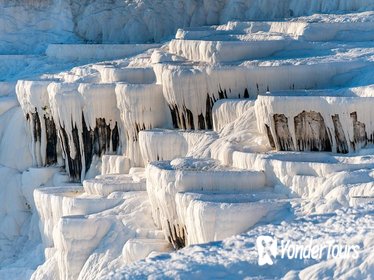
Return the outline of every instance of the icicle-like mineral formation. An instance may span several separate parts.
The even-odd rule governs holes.
[[[17,97],[28,122],[31,139],[33,162],[34,166],[45,166],[57,163],[58,142],[56,126],[51,113],[47,88],[50,82],[51,81],[33,81],[19,80],[16,86]]]
[[[100,156],[106,153],[115,153],[120,151],[121,144],[120,143],[119,113],[116,106],[114,84],[93,84],[63,83],[52,83],[48,87],[51,109],[55,120],[58,125],[59,136],[61,140],[63,153],[65,160],[67,169],[72,179],[78,181],[84,178],[85,174],[90,167],[94,155]]]
[[[268,136],[270,144],[279,151],[331,151],[339,153],[345,153],[357,151],[373,141],[374,128],[372,123],[373,115],[372,107],[374,100],[369,94],[373,89],[371,86],[366,88],[360,88],[346,89],[338,91],[292,92],[281,92],[259,96],[255,104],[258,126],[259,130]]]
[[[133,166],[144,166],[143,160],[140,152],[139,143],[139,132],[143,130],[150,129],[155,127],[162,128],[171,128],[171,119],[162,92],[162,88],[160,85],[152,84],[137,85],[133,84],[126,84],[118,83],[116,87],[117,105],[120,111],[121,118],[127,137],[127,145],[126,154],[132,161]]]

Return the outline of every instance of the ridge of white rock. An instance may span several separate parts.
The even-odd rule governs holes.
[[[239,195],[234,191],[229,194],[211,194],[191,193],[187,192],[183,193],[177,193],[175,197],[178,220],[180,228],[184,226],[182,236],[185,240],[186,245],[197,244],[221,240],[245,231],[252,227],[258,222],[268,216],[275,216],[275,213],[280,212],[282,207],[286,207],[287,202],[280,200],[288,197],[271,192],[273,191],[248,193]]]
[[[82,196],[84,193],[84,189],[80,186],[72,186],[70,187],[59,187],[36,189],[34,193],[35,202],[40,218],[40,230],[42,234],[43,241],[46,247],[53,247],[53,235],[54,229],[57,225],[61,217],[75,215],[85,215],[103,211],[109,208],[112,208],[122,200],[118,198],[111,199],[96,197],[88,197]]]
[[[89,60],[96,59],[105,60],[131,56],[141,53],[151,48],[155,48],[161,46],[158,44],[89,44],[91,45],[83,44],[49,44],[46,51],[46,55],[51,58],[61,60]]]
[[[231,193],[244,193],[265,187],[266,180],[263,172],[226,169],[217,165],[217,162],[210,160],[187,159],[175,159],[170,162],[156,162],[150,163],[147,167],[147,191],[151,202],[153,218],[157,226],[161,228],[169,241],[177,249],[189,244],[187,242],[192,240],[187,238],[188,234],[182,220],[178,219],[176,201],[176,193],[192,191],[198,192]]]
[[[92,179],[84,180],[83,185],[84,189],[87,194],[97,195],[105,197],[114,192],[140,191],[146,191],[146,182],[144,178],[139,179],[130,174],[111,174],[109,175],[99,175]]]
[[[153,129],[151,130],[140,131],[139,136],[139,142],[141,154],[145,164],[155,161],[171,160],[177,158],[187,156],[201,158],[205,158],[210,156],[210,152],[207,146],[215,141],[218,137],[215,132],[193,131],[189,131],[165,129]],[[173,146],[173,150],[169,148]]]
[[[247,2],[226,0],[217,2],[213,1],[207,1],[183,0],[176,3],[165,0],[161,1],[156,4],[150,0],[143,0],[130,4],[117,0],[103,3],[97,0],[83,2],[75,0],[67,2],[56,0],[46,1],[14,1],[10,2],[4,1],[0,3],[3,12],[0,19],[5,25],[0,34],[2,41],[0,48],[0,53],[40,53],[44,51],[48,44],[59,43],[67,44],[84,42],[101,43],[134,43],[159,42],[175,33],[177,29],[183,27],[222,24],[232,20],[246,21],[251,20],[270,20],[310,15],[317,13],[372,11],[374,7],[370,1],[362,0],[353,1],[349,0],[320,0],[316,2],[287,0],[277,4],[276,8],[268,10],[269,2],[258,0]],[[33,34],[32,39],[25,34]]]

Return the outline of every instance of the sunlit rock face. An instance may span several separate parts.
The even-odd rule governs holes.
[[[139,85],[133,84],[118,83],[115,90],[116,91],[117,105],[119,109],[122,123],[126,134],[126,139],[127,145],[126,150],[126,154],[131,158],[133,166],[144,166],[144,162],[140,152],[139,141],[139,131],[150,129],[158,127],[161,128],[171,128],[171,116],[162,93],[162,86],[155,84],[143,84]]]
[[[119,114],[116,104],[114,84],[100,84],[56,83],[45,79],[45,81],[19,81],[16,88],[17,96],[28,123],[34,166],[44,166],[53,165],[58,163],[58,157],[65,159],[65,166],[72,180],[81,181],[90,167],[94,156],[100,157],[106,153],[119,153],[121,148]],[[102,102],[95,101],[102,98]],[[59,164],[64,164],[61,160]]]
[[[6,29],[6,37],[0,32],[0,80],[0,115],[0,182],[4,182],[0,190],[0,277],[15,271],[6,264],[17,259],[16,266],[25,264],[28,277],[36,269],[31,279],[103,279],[112,276],[124,266],[136,268],[142,263],[154,274],[153,262],[170,263],[171,272],[180,257],[187,257],[189,272],[191,257],[197,256],[205,267],[212,258],[219,263],[218,279],[226,269],[234,269],[243,263],[243,249],[248,251],[249,268],[243,267],[237,279],[257,268],[257,254],[253,254],[254,235],[270,228],[285,236],[307,227],[311,220],[321,222],[327,229],[326,238],[343,236],[340,220],[334,220],[334,214],[346,216],[363,230],[354,241],[369,244],[363,237],[372,225],[345,214],[342,208],[366,205],[373,200],[374,155],[370,145],[374,140],[373,108],[374,17],[373,6],[368,0],[272,1],[259,0],[245,1],[150,0],[122,1],[75,0],[69,1],[0,1],[0,25]],[[298,262],[288,267],[293,277],[311,263]],[[36,53],[40,55],[1,55],[3,49],[13,53]],[[329,269],[327,275],[336,274],[330,261],[320,263]],[[294,18],[288,16],[311,14],[317,11],[334,12]],[[157,254],[185,248],[183,251],[153,258]],[[272,270],[269,278],[288,278]],[[167,42],[163,39],[177,29],[176,37]],[[342,11],[369,10],[361,13],[346,14]],[[354,215],[369,215],[355,208]],[[18,30],[34,36],[18,36]],[[148,259],[132,265],[127,264],[144,258]],[[321,214],[327,214],[329,219],[321,221]],[[258,21],[229,21],[233,20],[262,19]],[[144,42],[140,44],[114,44],[131,42]],[[206,23],[219,25],[198,27]]]
[[[372,113],[370,107],[373,101],[371,97],[360,96],[359,92],[364,91],[363,87],[351,90],[358,92],[357,96],[348,90],[338,92],[328,91],[325,96],[321,96],[317,90],[314,97],[305,92],[303,97],[299,92],[295,92],[290,95],[287,92],[263,95],[260,95],[256,103],[257,122],[259,127],[268,137],[270,145],[280,151],[322,151],[342,153],[343,154],[359,150],[368,144],[373,142],[373,138]],[[372,87],[368,87],[366,90],[371,91]]]
[[[120,148],[119,127],[119,114],[116,104],[115,93],[113,84],[103,84],[51,83],[48,88],[50,102],[54,118],[59,125],[58,129],[62,147],[62,151],[66,167],[72,179],[76,181],[82,180],[91,165],[94,155],[101,156],[105,153],[114,153],[119,152]],[[102,100],[98,103],[94,100]]]

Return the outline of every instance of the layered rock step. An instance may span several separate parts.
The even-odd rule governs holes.
[[[97,207],[95,213],[89,214],[89,211],[79,211],[87,213],[66,215],[60,217],[53,226],[54,231],[53,238],[53,247],[48,254],[48,263],[54,263],[58,268],[60,279],[77,279],[80,274],[84,274],[93,269],[98,265],[109,265],[113,261],[125,261],[129,263],[137,259],[146,257],[155,250],[166,251],[170,251],[171,247],[167,245],[162,232],[156,229],[151,218],[151,211],[147,192],[143,191],[130,192],[118,192],[105,198],[97,198],[97,196],[90,196],[86,194],[87,199],[90,198],[92,207]],[[118,203],[101,209],[97,203],[99,200],[106,201],[116,200]],[[143,243],[148,245],[140,250],[133,242],[137,240],[149,240],[149,242],[145,241]],[[49,209],[55,217],[56,208],[53,207]],[[114,238],[117,246],[109,246]],[[99,248],[107,248],[104,252]],[[66,196],[72,193],[65,193]],[[64,201],[68,198],[64,196]],[[80,204],[80,200],[75,203]]]
[[[69,185],[58,187],[41,188],[34,191],[34,199],[40,219],[39,227],[46,250],[45,252],[48,263],[53,263],[58,267],[60,279],[76,279],[82,270],[90,270],[96,262],[105,263],[118,259],[129,263],[147,256],[152,253],[171,251],[170,244],[166,241],[162,231],[155,228],[151,213],[151,209],[145,182],[144,168],[131,168],[128,174],[112,174],[100,175],[93,179],[83,181],[83,185]],[[110,242],[114,234],[119,247],[111,247],[104,243]],[[100,246],[106,246],[110,252],[110,257],[100,251]]]
[[[117,65],[113,63],[101,63],[93,66],[93,69],[96,69],[100,74],[102,83],[109,83],[122,82],[132,84],[151,84],[155,82],[156,77],[152,67],[133,67],[126,65]]]
[[[373,34],[367,34],[367,30],[373,27],[374,23],[374,19],[373,12],[365,12],[361,13],[335,14],[323,15],[325,14],[316,14],[309,16],[294,18],[290,18],[286,21],[230,21],[226,24],[215,26],[197,27],[178,29],[176,35],[176,39],[194,40],[198,39],[205,40],[216,38],[218,36],[224,37],[245,38],[240,36],[259,33],[271,33],[288,35],[299,39],[303,39],[309,41],[334,41],[338,40],[349,41],[361,41],[371,40]],[[343,36],[352,31],[357,31],[357,38]]]
[[[50,44],[46,51],[46,55],[51,58],[63,60],[106,60],[119,58],[131,56],[141,53],[151,48],[155,48],[161,46],[158,44]]]
[[[82,186],[78,185],[74,186],[55,187],[36,189],[34,192],[34,197],[35,203],[40,219],[40,231],[42,235],[43,242],[46,247],[53,247],[53,230],[58,223],[61,217],[75,215],[86,215],[102,211],[113,207],[122,201],[121,198],[104,198],[96,196],[88,196],[85,194]]]
[[[219,165],[217,161],[211,160],[184,158],[171,161],[157,162],[150,163],[147,167],[147,191],[151,202],[153,218],[157,226],[162,229],[167,239],[172,243],[175,248],[181,248],[188,244],[185,231],[185,220],[181,220],[178,216],[178,205],[176,199],[176,194],[182,192],[224,193],[236,193],[237,197],[242,194],[265,188],[266,180],[264,173],[257,171],[239,170],[229,169]]]
[[[145,164],[155,161],[171,160],[180,157],[184,157],[191,153],[195,156],[199,154],[204,157],[209,157],[209,151],[205,150],[206,146],[216,140],[218,136],[215,132],[209,131],[188,131],[164,129],[153,129],[149,130],[140,131],[139,136],[139,143],[141,155]]]
[[[270,91],[290,90],[321,89],[331,87],[341,87],[348,84],[358,75],[367,68],[373,65],[371,58],[373,54],[373,49],[357,49],[350,52],[344,52],[332,55],[319,56],[308,58],[297,58],[249,61],[243,61],[238,65],[209,66],[190,64],[178,66],[174,64],[163,63],[161,67],[155,68],[155,72],[160,71],[160,77],[164,96],[171,112],[174,128],[187,129],[213,129],[212,108],[216,100],[231,98],[255,98],[260,94]]]
[[[373,117],[371,108],[374,100],[372,96],[374,90],[373,86],[336,90],[332,90],[293,92],[274,92],[259,96],[256,102],[256,111],[258,126],[261,132],[268,135],[269,141],[275,149],[282,151],[327,151],[341,153],[347,153],[357,151],[364,147],[369,143],[373,143],[374,127],[372,127],[372,121]]]
[[[288,208],[287,196],[275,193],[271,188],[249,193],[226,193],[224,194],[215,192],[209,193],[201,193],[191,192],[177,193],[175,197],[178,220],[178,228],[170,229],[171,239],[176,241],[173,244],[180,246],[222,240],[233,235],[244,232],[252,227],[260,221],[268,217],[268,223],[271,219],[271,216],[274,216],[283,209]]]
[[[143,130],[159,127],[160,128],[172,128],[172,122],[170,112],[163,96],[162,86],[157,84],[141,84],[141,85],[121,83],[117,83],[115,91],[117,100],[117,107],[119,108],[121,119],[123,126],[126,131],[126,136],[127,144],[125,154],[132,159],[132,166],[144,166],[144,163],[140,153],[139,142],[139,132]]]
[[[122,155],[103,155],[101,159],[102,161],[101,171],[101,175],[114,174],[128,174],[131,167],[131,162],[130,158],[127,157]]]
[[[139,172],[135,172],[131,174],[114,174],[98,175],[93,179],[83,180],[83,187],[86,193],[90,195],[97,195],[105,197],[114,192],[140,191],[146,191],[146,181]]]
[[[224,25],[210,27],[206,27],[179,29],[176,35],[176,39],[171,41],[169,45],[169,51],[193,61],[204,61],[210,63],[221,63],[259,58],[272,56],[278,52],[285,50],[317,49],[326,48],[323,44],[313,44],[313,42],[340,41],[339,40],[347,41],[347,39],[353,41],[369,41],[373,39],[374,35],[366,31],[374,28],[374,18],[373,13],[367,12],[364,17],[357,17],[357,14],[343,15],[333,15],[329,17],[325,17],[318,15],[280,22],[268,22],[264,21],[260,22],[229,22]],[[351,33],[356,35],[351,37]]]

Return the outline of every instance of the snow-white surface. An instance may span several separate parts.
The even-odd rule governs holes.
[[[101,82],[106,83],[121,82],[125,82],[131,84],[149,84],[155,82],[155,75],[153,69],[149,67],[148,68],[142,67],[121,67],[113,65],[99,64],[94,66],[95,69],[99,71],[101,78]]]
[[[34,193],[35,204],[40,218],[40,230],[42,234],[43,241],[46,247],[53,247],[53,236],[55,228],[58,224],[61,217],[72,215],[84,215],[102,211],[113,207],[119,203],[122,199],[116,198],[111,199],[96,197],[86,197],[81,195],[85,192],[81,186],[73,186],[71,187],[59,187],[36,189]]]
[[[139,179],[135,177],[130,174],[113,174],[109,175],[100,175],[93,179],[84,180],[83,185],[84,189],[87,194],[91,194],[95,195],[106,196],[114,192],[140,191],[146,191],[146,184],[145,179]]]
[[[141,154],[145,163],[161,160],[172,160],[179,157],[190,156],[199,158],[210,157],[210,151],[207,147],[218,138],[217,134],[213,132],[193,131],[174,130],[166,129],[153,129],[139,132],[139,142]],[[173,150],[169,148],[173,146]]]
[[[148,164],[146,172],[147,176],[147,190],[152,208],[153,218],[157,226],[163,229],[166,238],[172,240],[174,246],[178,247],[177,240],[185,236],[183,220],[178,217],[177,206],[177,193],[191,191],[198,192],[231,193],[244,193],[265,187],[265,177],[263,172],[259,172],[239,170],[228,170],[221,166],[214,160],[193,159],[189,158],[184,159],[178,158],[170,162],[155,162]],[[199,240],[204,242],[210,239],[206,239],[191,239],[195,241]],[[207,233],[211,236],[215,233]]]
[[[126,263],[132,263],[139,260],[143,259],[147,257],[153,253],[158,254],[161,252],[166,252],[171,251],[170,243],[165,240],[161,239],[147,239],[135,238],[127,241],[123,249],[123,258]]]
[[[102,158],[101,174],[103,175],[110,174],[125,174],[129,172],[130,168],[130,160],[128,157],[121,155],[103,155]]]
[[[0,201],[0,279],[61,279],[172,278],[243,278],[247,277],[299,279],[314,278],[370,279],[374,273],[373,260],[373,162],[371,100],[373,93],[373,3],[363,0],[277,1],[161,1],[139,0],[131,2],[113,1],[65,2],[50,0],[6,3],[0,1],[0,23],[12,21],[7,30],[0,30],[0,53],[17,53],[21,55],[0,55]],[[274,266],[260,267],[257,262],[256,239],[261,233],[306,243],[305,237],[313,237],[319,245],[331,241],[360,245],[359,259],[325,260],[298,260],[276,259]],[[334,148],[332,152],[281,152],[274,150],[265,124],[282,136],[287,135],[284,123],[273,128],[274,114],[285,114],[291,131],[293,122],[310,132],[303,135],[306,143],[315,136],[314,125],[310,131],[307,125],[322,121],[311,110],[323,114]],[[49,126],[42,127],[40,140],[38,126],[27,125],[25,117],[36,110],[43,117],[53,117],[53,124],[57,127],[56,162],[46,168],[45,141]],[[125,43],[154,42],[173,34],[178,29],[177,36],[163,45],[148,44],[116,45],[83,45],[81,40],[97,43]],[[343,137],[354,146],[343,154],[334,147]],[[309,114],[305,121],[295,118],[302,110]],[[69,184],[69,180],[85,179],[83,186]],[[48,47],[47,56],[26,54],[44,52],[48,43],[58,43]],[[186,246],[190,247],[170,254],[161,253]],[[25,41],[20,29],[31,38]],[[222,25],[197,27],[205,23]],[[64,171],[80,172],[77,177]],[[317,11],[328,13],[307,16]],[[291,139],[301,136],[293,131]],[[337,126],[336,115],[342,124]],[[28,22],[23,16],[28,11]]]
[[[239,118],[247,111],[254,106],[254,100],[237,100],[233,99],[231,100],[223,99],[225,100],[220,100],[216,101],[212,110],[213,128],[216,131],[220,131],[223,127]]]
[[[232,279],[255,278],[275,279],[284,277],[286,279],[319,279],[324,277],[335,279],[371,279],[374,271],[373,254],[373,204],[354,208],[342,209],[332,213],[317,215],[307,215],[300,213],[290,220],[280,221],[267,225],[261,225],[245,234],[234,236],[218,242],[192,246],[170,254],[165,254],[141,261],[128,266],[124,266],[109,276],[100,279],[121,279],[125,277],[132,279],[151,277],[155,279],[176,278],[228,278]],[[293,241],[306,246],[313,240],[313,244],[328,244],[332,242],[351,245],[359,245],[359,255],[357,259],[331,259],[327,260],[325,255],[319,260],[282,259],[278,256],[273,265],[258,266],[258,253],[256,249],[256,238],[261,235],[270,235],[285,241]],[[288,214],[283,213],[282,219],[286,218]]]
[[[148,49],[153,48],[160,46],[156,44],[111,44],[93,44],[88,46],[84,44],[59,44],[61,45],[54,44],[50,44],[46,51],[46,55],[51,58],[61,60],[68,60],[72,61],[77,60],[100,60],[98,59],[104,60],[113,59],[130,56],[143,52]]]
[[[288,203],[281,201],[271,200],[271,198],[281,199],[286,197],[281,195],[277,195],[271,192],[263,192],[240,194],[233,192],[229,194],[213,194],[191,193],[187,192],[181,193],[177,193],[175,197],[179,225],[185,227],[186,245],[205,243],[212,241],[222,240],[233,235],[244,232],[249,229],[267,216],[273,216],[283,208]]]
[[[10,2],[4,1],[0,3],[2,11],[0,21],[3,27],[0,32],[1,42],[0,53],[27,53],[43,52],[50,43],[77,43],[85,42],[108,43],[131,43],[158,42],[165,37],[173,35],[179,28],[193,26],[191,27],[225,23],[230,20],[257,20],[286,18],[292,16],[310,15],[316,13],[331,13],[335,11],[372,11],[374,7],[371,1],[363,0],[321,0],[317,2],[288,0],[277,4],[277,8],[269,9],[275,3],[258,0],[248,2],[225,0],[217,2],[213,1],[182,0],[175,3],[165,0],[155,3],[150,0],[139,0],[133,3],[124,2],[119,0],[104,2],[97,0],[82,3],[76,0],[68,2],[56,0],[48,1],[14,1]]]
[[[143,160],[140,153],[138,137],[139,131],[156,127],[167,128],[171,127],[171,121],[170,114],[167,109],[167,106],[162,94],[162,88],[160,85],[152,84],[137,85],[131,84],[118,83],[116,89],[117,105],[120,111],[122,123],[127,135],[127,154],[132,160],[133,166],[144,166]]]
[[[29,148],[29,142],[27,136],[26,138],[27,132],[26,124],[24,120],[24,116],[20,107],[18,106],[9,110],[5,113],[0,116],[0,120],[1,124],[0,129],[0,165],[4,165],[18,170],[23,171],[32,165],[32,156],[31,152]]]

